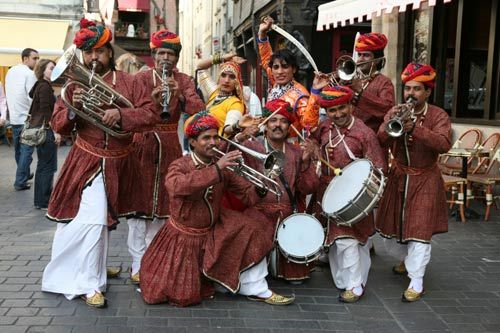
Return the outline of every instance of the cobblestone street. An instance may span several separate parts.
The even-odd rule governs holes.
[[[56,224],[44,218],[44,212],[33,208],[33,189],[16,192],[12,186],[15,173],[15,166],[13,148],[2,144],[0,151],[0,333],[21,332],[87,333],[94,332],[144,333],[153,332],[370,332],[500,332],[500,212],[493,209],[490,221],[470,220],[463,224],[450,218],[448,233],[433,237],[432,258],[427,270],[424,283],[427,293],[421,301],[409,304],[401,302],[401,295],[408,283],[408,278],[394,275],[390,269],[396,262],[385,253],[380,236],[375,237],[376,254],[372,258],[372,267],[365,296],[357,304],[345,305],[337,301],[338,291],[333,284],[328,267],[318,268],[304,285],[296,286],[270,279],[271,286],[276,292],[296,295],[296,303],[285,307],[275,307],[250,301],[243,297],[217,293],[214,300],[205,301],[200,305],[187,308],[177,308],[167,305],[146,305],[129,279],[130,256],[126,247],[127,224],[122,222],[112,233],[109,254],[108,265],[122,265],[124,269],[121,278],[109,280],[107,296],[109,306],[105,309],[91,309],[81,300],[68,301],[63,296],[40,292],[42,271],[50,258],[52,240]],[[59,166],[69,150],[67,146],[59,149]],[[484,215],[484,205],[477,204],[473,207]],[[36,152],[31,170],[36,169]]]

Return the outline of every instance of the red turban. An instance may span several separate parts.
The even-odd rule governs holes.
[[[409,81],[415,81],[423,83],[426,87],[434,88],[435,82],[436,73],[434,69],[429,65],[412,62],[404,69],[401,75],[402,82],[405,83]]]
[[[218,131],[219,127],[218,125],[218,121],[206,111],[202,111],[195,114],[186,120],[184,127],[184,130],[186,137],[191,138],[197,137],[201,133],[210,129],[214,129]]]
[[[97,26],[94,22],[84,19],[80,20],[80,30],[76,32],[73,43],[80,49],[85,51],[102,47],[104,45],[112,40],[112,34],[111,30],[103,26]]]
[[[296,120],[296,118],[292,108],[289,102],[286,101],[281,99],[276,99],[266,103],[265,107],[263,109],[262,113],[263,117],[267,117],[266,118],[276,111],[279,110],[276,114],[284,117],[288,119],[290,123],[294,123]]]
[[[172,49],[178,56],[182,48],[179,36],[176,34],[167,30],[168,29],[163,29],[156,32],[151,35],[150,48],[152,49],[159,48],[163,48]]]
[[[355,47],[355,52],[372,51],[370,52],[376,51],[385,50],[384,49],[388,42],[387,38],[384,34],[378,33],[368,33],[360,35],[356,42]]]
[[[353,91],[349,88],[345,86],[334,86],[332,87],[327,87],[323,89],[320,93],[318,97],[318,102],[321,107],[326,108],[350,103],[353,97]]]

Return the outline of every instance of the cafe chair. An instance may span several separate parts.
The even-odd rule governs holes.
[[[450,192],[450,199],[447,199],[447,203],[450,204],[449,208],[452,209],[454,205],[458,205],[459,212],[461,221],[464,223],[466,222],[465,217],[465,197],[464,188],[467,183],[467,179],[461,177],[442,174],[443,180],[444,180],[445,188],[446,192]]]
[[[497,150],[488,167],[484,174],[476,174],[468,175],[467,180],[470,185],[473,189],[473,193],[478,193],[478,195],[474,195],[468,196],[468,201],[472,199],[483,199],[486,206],[484,221],[487,221],[489,218],[492,206],[495,200],[499,200],[500,196],[494,196],[494,186],[500,183],[500,150]]]
[[[482,134],[480,130],[476,128],[468,130],[461,135],[457,141],[453,144],[452,148],[460,148],[475,149],[479,147],[482,139]],[[460,175],[462,167],[462,162],[461,158],[457,157],[443,156],[440,162],[440,167],[443,173],[446,174],[455,176]],[[468,159],[468,166],[472,162],[473,158],[472,157]]]

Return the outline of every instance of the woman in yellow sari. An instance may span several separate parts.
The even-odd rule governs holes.
[[[237,56],[233,53],[222,55],[214,55],[212,58],[200,60],[197,66],[199,72],[198,77],[198,83],[206,102],[206,108],[212,116],[217,119],[219,126],[219,134],[230,137],[241,131],[242,127],[247,127],[259,124],[260,118],[253,118],[249,115],[245,115],[246,112],[243,95],[243,84],[239,65],[247,60]],[[220,64],[217,78],[217,82],[212,79],[207,69],[216,64]]]

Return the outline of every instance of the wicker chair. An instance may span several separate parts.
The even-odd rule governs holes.
[[[468,197],[468,201],[471,199],[484,199],[486,207],[484,221],[488,221],[491,211],[491,207],[494,202],[494,200],[500,197],[494,197],[494,189],[495,185],[500,184],[500,149],[498,149],[495,154],[490,163],[485,173],[483,174],[476,174],[468,175],[467,180],[469,184],[473,187],[475,192],[480,192],[480,194],[478,195]]]
[[[460,138],[453,144],[453,148],[478,148],[482,139],[482,134],[480,130],[476,128],[468,130],[460,136]],[[461,158],[445,156],[440,162],[440,167],[443,173],[450,175],[460,175],[462,167],[462,162]],[[469,167],[472,162],[473,158],[469,158],[468,163]]]
[[[467,179],[460,177],[443,174],[442,175],[444,181],[445,187],[446,192],[450,192],[450,199],[447,199],[447,203],[449,203],[450,210],[455,204],[459,206],[459,211],[461,220],[464,224],[466,222],[465,217],[465,204],[464,187],[467,183]]]

